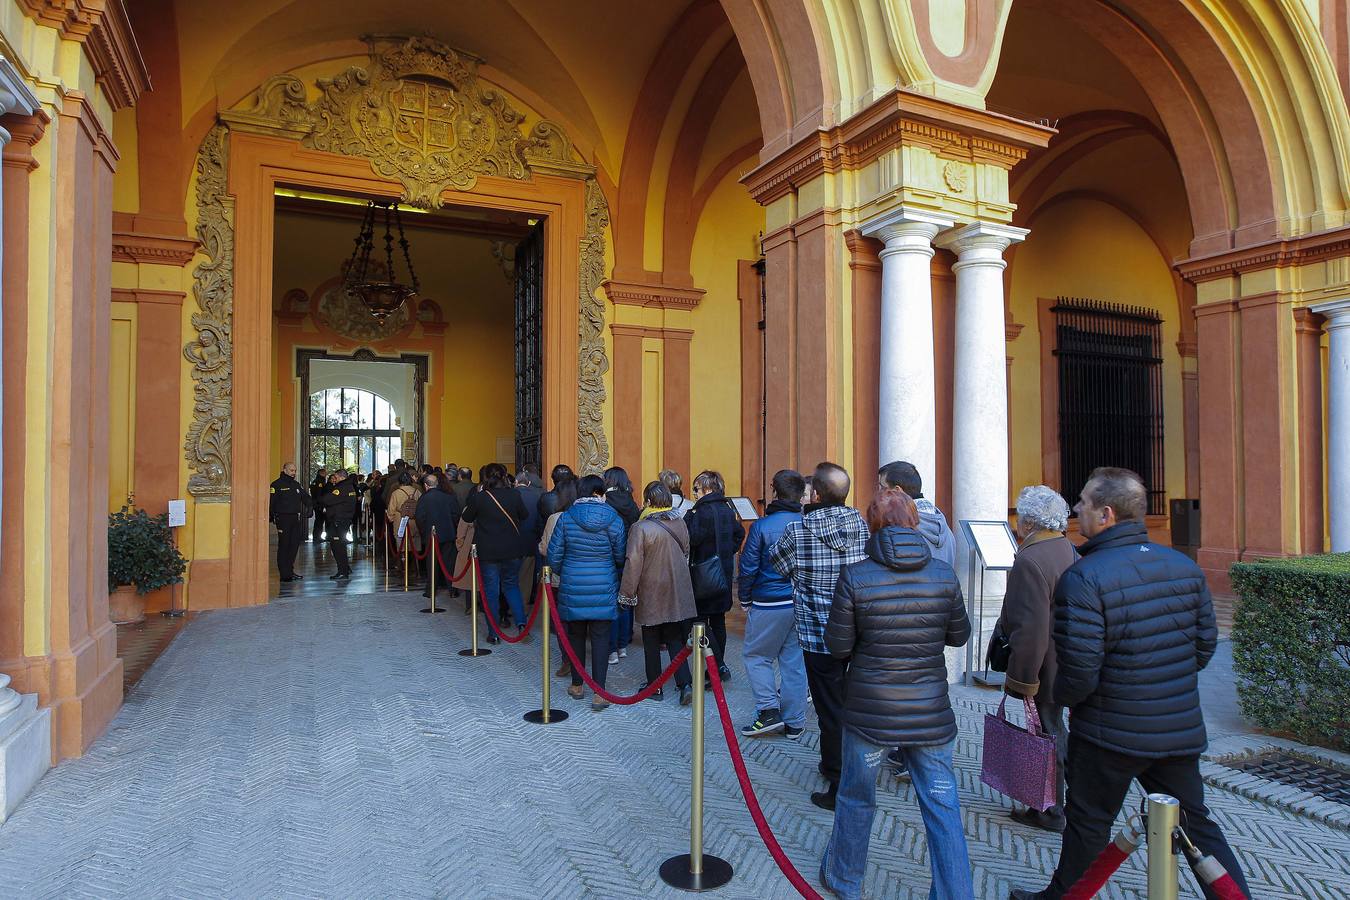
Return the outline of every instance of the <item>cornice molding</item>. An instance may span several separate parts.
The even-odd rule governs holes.
[[[136,228],[134,217],[124,213],[114,213],[111,257],[114,261],[184,267],[194,258],[199,242],[194,238],[173,236],[142,231]]]
[[[691,310],[697,308],[706,293],[703,289],[660,284],[606,280],[601,284],[612,304],[619,305]]]
[[[56,29],[62,38],[83,44],[98,83],[103,89],[113,109],[118,110],[134,105],[142,94],[150,88],[149,71],[143,59],[123,0],[16,0],[23,12],[40,24]]]
[[[862,167],[890,149],[904,143],[927,146],[947,158],[990,163],[1009,170],[1024,158],[1030,150],[1046,147],[1057,130],[1049,127],[899,89],[892,91],[839,125],[813,132],[748,173],[741,180],[756,200],[766,205],[824,173]]]
[[[689,329],[668,328],[621,323],[611,323],[609,327],[613,335],[621,336],[690,342],[696,332]]]
[[[1194,284],[1271,268],[1284,268],[1333,257],[1350,256],[1350,226],[1292,238],[1280,239],[1208,256],[1192,258],[1176,263],[1174,267],[1183,278]]]
[[[17,113],[10,113],[0,117],[0,125],[9,133],[10,138],[3,146],[3,164],[7,166],[20,167],[30,172],[37,169],[39,165],[32,152],[33,148],[42,137],[52,118],[39,107],[34,113],[26,115]]]
[[[140,304],[154,304],[181,307],[186,297],[185,292],[135,288],[137,289],[122,289],[114,288],[111,293],[113,302],[128,302]]]

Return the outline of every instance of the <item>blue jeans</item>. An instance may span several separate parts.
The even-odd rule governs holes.
[[[520,559],[501,561],[486,561],[480,560],[485,604],[496,616],[500,594],[504,593],[510,607],[516,625],[524,625],[526,621],[523,601],[519,586]]]
[[[970,900],[973,895],[971,868],[961,820],[958,794],[952,763],[954,741],[942,746],[901,748],[906,759],[925,825],[932,882],[929,894],[930,900]],[[847,900],[860,898],[875,809],[877,773],[889,748],[871,743],[846,726],[843,737],[841,782],[838,789],[833,830],[821,866],[821,881],[825,886]]]
[[[619,605],[617,617],[612,621],[610,631],[610,649],[614,652],[627,647],[631,641],[633,629],[633,619],[634,613],[633,608]]]
[[[793,605],[778,608],[752,606],[748,612],[744,635],[743,660],[758,711],[778,709],[785,723],[796,728],[804,727],[806,702],[806,672],[801,648],[797,635]],[[775,662],[779,673],[775,678]]]

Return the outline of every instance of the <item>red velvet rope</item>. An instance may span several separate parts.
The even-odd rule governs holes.
[[[747,808],[762,839],[772,858],[797,891],[808,900],[822,900],[821,895],[817,893],[798,871],[784,852],[769,826],[755,794],[746,769],[724,694],[719,670],[714,657],[709,653],[705,658],[713,693],[716,701],[724,735]]]
[[[1248,900],[1231,875],[1225,871],[1223,875],[1210,884],[1211,889],[1223,900]]]
[[[565,626],[560,617],[553,588],[550,583],[544,582],[552,620],[560,636],[559,642],[569,659],[575,671],[596,695],[612,703],[620,705],[632,705],[647,699],[656,693],[691,654],[691,648],[686,646],[674,657],[669,665],[660,675],[637,694],[625,697],[608,692],[595,681],[578,658],[565,632]]]
[[[446,568],[444,558],[439,551],[439,546],[437,545],[435,551],[435,557],[439,568],[443,575],[452,586],[454,582],[461,580],[468,571],[473,559],[471,553],[465,563],[463,568],[457,576],[452,576]]]
[[[485,593],[480,593],[480,599],[490,626],[500,639],[508,643],[513,644],[523,641],[531,631],[540,610],[540,604],[536,604],[525,625],[524,630],[514,637],[507,636],[501,629],[496,621]],[[476,557],[471,557],[470,562],[475,566],[475,575],[480,585],[483,583],[481,567]]]

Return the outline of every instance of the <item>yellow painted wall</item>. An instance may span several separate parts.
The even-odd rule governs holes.
[[[441,464],[452,461],[475,468],[496,459],[496,438],[514,436],[514,316],[513,283],[491,254],[491,243],[485,239],[418,227],[416,213],[405,216],[405,225],[424,298],[440,303],[448,323],[444,337],[432,351],[426,394],[425,425],[430,430],[425,461]],[[274,308],[287,291],[297,287],[313,295],[320,284],[338,274],[360,224],[356,219],[319,217],[281,210],[277,216],[274,271]],[[277,372],[273,406],[272,468],[281,466],[281,435],[296,427],[292,421],[282,419],[281,391],[293,391],[293,353],[284,369]],[[322,348],[333,342],[308,320],[298,341],[304,346]],[[400,351],[425,352],[422,343],[395,340],[379,344],[377,352],[384,356]],[[412,430],[410,415],[405,415],[404,430]],[[274,341],[283,333],[274,327]],[[421,339],[420,328],[412,336]],[[335,352],[350,353],[350,347]]]
[[[108,507],[110,512],[120,509],[134,491],[136,329],[137,321],[136,303],[113,302],[109,346],[109,464]]]
[[[698,227],[692,249],[691,268],[695,284],[707,291],[699,307],[689,314],[689,325],[696,333],[691,345],[691,469],[716,469],[724,475],[729,493],[741,493],[741,400],[740,308],[737,293],[737,261],[758,258],[758,235],[764,230],[765,210],[753,201],[733,173],[713,192]]]
[[[1014,360],[1011,381],[1012,463],[1010,473],[1010,506],[1022,486],[1042,483],[1041,452],[1041,338],[1038,322],[1038,298],[1083,297],[1156,309],[1162,317],[1163,387],[1166,491],[1170,497],[1185,497],[1185,469],[1181,365],[1176,343],[1180,333],[1178,304],[1169,268],[1152,241],[1135,222],[1113,207],[1094,199],[1077,199],[1057,205],[1036,219],[1030,237],[1017,251],[1012,268],[1012,319],[1025,326],[1017,339],[1008,346]]]

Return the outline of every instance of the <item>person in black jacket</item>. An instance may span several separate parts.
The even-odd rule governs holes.
[[[843,567],[834,595],[825,632],[825,645],[835,659],[850,659],[846,682],[841,775],[836,797],[833,830],[821,864],[820,882],[840,897],[860,897],[876,803],[876,776],[889,747],[901,747],[925,822],[932,883],[930,897],[966,900],[974,895],[952,759],[957,727],[949,699],[944,647],[963,647],[972,632],[955,572],[945,561],[933,558],[929,542],[918,530],[921,519],[912,499],[898,490],[877,493],[866,514],[872,535],[866,546],[867,559]]]
[[[1147,492],[1140,476],[1128,469],[1098,468],[1089,479],[1075,508],[1081,531],[1089,540],[1078,549],[1082,557],[1061,576],[1055,589],[1056,703],[1071,710],[1067,769],[1066,824],[1059,861],[1049,886],[1038,893],[1014,889],[1012,898],[1061,898],[1104,849],[1133,779],[1138,779],[1145,792],[1169,794],[1180,802],[1185,831],[1202,853],[1216,857],[1247,897],[1251,896],[1236,858],[1205,806],[1199,759],[1208,742],[1198,692],[1198,674],[1212,658],[1218,639],[1211,598],[1202,571],[1185,555],[1149,541],[1146,528]],[[1219,896],[1204,886],[1205,897]]]
[[[441,488],[440,476],[433,474],[423,477],[424,492],[417,502],[414,516],[425,546],[432,547],[433,526],[439,560],[435,562],[430,554],[427,559],[428,579],[422,596],[430,598],[433,567],[435,572],[434,578],[439,588],[452,589],[449,579],[456,573],[456,548],[455,541],[461,512],[458,500],[454,493]]]
[[[328,540],[338,571],[329,578],[333,580],[344,580],[350,578],[350,567],[347,553],[345,535],[356,513],[358,496],[354,481],[342,468],[333,471],[330,483],[316,499],[316,509],[321,511],[326,524]]]
[[[323,466],[317,470],[314,480],[310,486],[309,493],[314,502],[313,511],[312,542],[318,544],[323,539],[325,520],[322,505],[317,502],[319,497],[324,493],[329,483],[329,477],[327,471]]]
[[[290,582],[303,579],[294,572],[294,562],[300,545],[303,541],[304,524],[310,513],[312,506],[310,495],[295,477],[298,470],[294,462],[286,462],[282,467],[279,477],[270,485],[269,506],[269,520],[276,526],[278,534],[277,563],[281,582]]]
[[[690,562],[692,567],[715,556],[719,557],[725,574],[726,591],[700,598],[698,594],[699,583],[695,581],[696,601],[699,617],[707,622],[710,640],[719,665],[719,672],[723,681],[730,681],[731,673],[724,658],[726,642],[725,614],[731,609],[733,577],[736,556],[744,539],[744,530],[725,495],[725,482],[719,472],[704,470],[693,481],[694,508],[684,515],[690,538]]]
[[[606,490],[604,499],[619,514],[624,526],[625,544],[630,528],[640,519],[641,511],[633,498],[633,485],[625,469],[616,465],[606,470],[603,476]],[[633,608],[619,605],[617,617],[612,621],[608,664],[613,665],[627,656],[627,647],[632,641],[634,616]],[[619,572],[622,577],[622,565]]]
[[[481,477],[482,489],[470,494],[462,519],[475,525],[475,543],[482,572],[483,602],[492,610],[498,610],[499,595],[504,595],[519,632],[524,630],[525,616],[519,582],[520,560],[525,552],[532,552],[523,533],[527,512],[519,492],[509,485],[506,468],[497,462],[483,467]]]
[[[550,474],[550,478],[553,488],[542,495],[538,502],[537,510],[540,522],[545,524],[552,515],[560,511],[558,488],[561,482],[565,480],[575,480],[576,476],[571,468],[563,463],[553,467]]]

